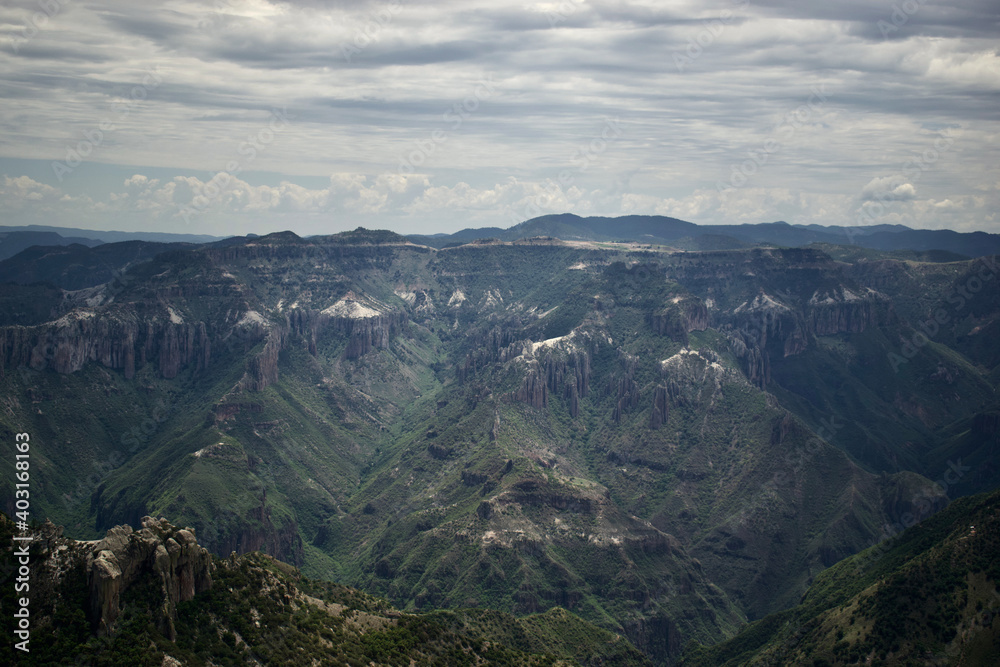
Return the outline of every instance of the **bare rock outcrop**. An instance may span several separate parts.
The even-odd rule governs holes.
[[[401,312],[392,312],[373,317],[363,318],[332,318],[329,325],[348,336],[348,343],[343,355],[348,359],[356,359],[374,350],[387,348],[391,339],[398,331],[406,320],[405,314]]]
[[[31,327],[12,326],[0,329],[0,376],[5,370],[25,366],[38,370],[48,368],[66,374],[78,371],[88,362],[97,362],[109,368],[122,370],[126,378],[131,378],[140,367],[155,362],[164,378],[174,378],[182,368],[194,362],[200,368],[208,367],[211,359],[211,346],[204,322],[174,322],[160,318],[144,319],[128,310],[98,315],[90,311],[81,310],[72,312],[55,321]]]
[[[85,578],[87,595],[83,602],[93,632],[100,637],[114,634],[115,624],[133,587],[142,587],[144,602],[148,603],[150,594],[155,598],[151,611],[160,631],[172,640],[176,639],[177,604],[193,599],[195,595],[211,588],[214,565],[209,552],[198,544],[191,529],[174,527],[166,519],[142,518],[142,527],[137,531],[124,524],[110,529],[102,540],[80,541],[64,537],[60,528],[48,521],[32,531],[32,550],[40,556],[33,569],[32,591],[35,597],[51,600],[68,586],[73,589],[76,576]],[[43,627],[55,621],[47,612],[51,607],[43,604],[39,609],[39,622]],[[5,516],[0,515],[0,522],[11,522]]]
[[[531,369],[526,375],[521,385],[514,393],[514,399],[536,408],[543,408],[547,406],[548,400],[548,390],[545,382],[535,369]]]
[[[121,609],[121,596],[128,588],[144,577],[154,577],[159,581],[162,597],[158,611],[161,630],[173,641],[176,637],[175,624],[177,603],[190,600],[198,593],[211,587],[212,560],[209,552],[198,544],[191,530],[175,527],[164,519],[143,517],[141,530],[135,531],[130,526],[118,526],[109,530],[104,538],[92,544],[87,557],[87,569],[91,610],[98,635],[108,634]]]
[[[315,356],[317,352],[317,339],[327,330],[336,331],[349,338],[343,354],[346,359],[356,359],[374,350],[387,348],[391,340],[401,329],[407,320],[406,312],[392,310],[385,312],[358,313],[359,308],[352,313],[347,307],[339,309],[335,306],[324,311],[298,308],[292,309],[287,315],[288,330],[305,339],[309,353]],[[339,310],[346,314],[337,314]],[[357,297],[351,292],[350,297]]]
[[[545,377],[548,391],[557,394],[561,394],[566,399],[571,417],[577,417],[579,413],[579,399],[588,395],[591,377],[591,353],[589,349],[575,349],[569,352],[553,353],[550,349],[540,361],[541,371]]]
[[[246,370],[240,384],[242,389],[250,391],[261,391],[278,381],[278,359],[287,338],[287,329],[275,326],[268,331],[265,345],[261,352],[249,358],[246,363]]]
[[[689,344],[688,335],[691,331],[703,331],[709,327],[709,313],[706,305],[702,300],[694,297],[684,298],[678,297],[670,306],[649,316],[650,325],[660,335],[667,336],[685,345]]]
[[[820,336],[841,333],[859,333],[871,328],[879,327],[889,322],[892,315],[891,301],[880,293],[870,288],[860,291],[853,291],[843,286],[828,291],[815,293],[808,303],[807,320],[810,331],[815,335]]]
[[[654,389],[653,396],[653,406],[650,417],[650,428],[654,430],[667,423],[669,416],[670,394],[667,386],[659,385]]]
[[[729,341],[730,349],[736,358],[741,361],[745,375],[750,382],[764,390],[770,380],[770,357],[765,347],[760,341],[760,336],[755,335],[756,332],[743,329],[736,329],[728,328],[723,330]]]

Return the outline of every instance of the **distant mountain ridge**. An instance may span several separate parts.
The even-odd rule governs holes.
[[[129,241],[142,241],[162,243],[207,243],[222,240],[223,237],[198,234],[186,234],[159,232],[138,232],[104,231],[48,226],[31,225],[27,226],[0,226],[0,260],[12,257],[33,246],[67,246],[78,244],[87,247],[95,247],[102,244]]]
[[[1000,235],[983,232],[963,232],[914,229],[901,225],[849,226],[793,225],[784,222],[732,225],[702,225],[664,216],[582,217],[569,213],[543,216],[526,221],[505,230],[497,228],[465,229],[450,235],[408,235],[410,241],[439,248],[491,237],[506,241],[537,236],[551,236],[570,241],[587,241],[602,242],[623,241],[667,245],[689,250],[736,249],[756,245],[771,245],[799,247],[817,243],[858,246],[886,251],[903,250],[943,250],[970,257],[1000,253]]]
[[[65,237],[55,232],[21,231],[0,232],[0,260],[12,257],[31,247],[38,246],[48,247],[59,246],[79,245],[85,247],[94,247],[103,243],[103,241],[91,238],[79,237]]]
[[[666,216],[581,217],[574,214],[566,213],[536,217],[506,229],[497,227],[467,228],[451,234],[406,235],[411,242],[440,249],[489,238],[508,242],[531,237],[548,236],[570,241],[611,242],[619,241],[671,246],[684,250],[731,250],[763,245],[798,247],[814,244],[845,245],[885,251],[942,251],[959,255],[954,260],[1000,253],[1000,235],[983,232],[966,232],[914,229],[901,225],[848,226],[794,225],[784,222],[731,225],[702,225]],[[104,231],[50,226],[31,225],[27,226],[0,226],[0,262],[34,246],[49,247],[79,245],[90,248],[105,244],[139,241],[166,244],[206,244],[241,238],[181,233]]]

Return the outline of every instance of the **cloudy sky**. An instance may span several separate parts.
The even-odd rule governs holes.
[[[330,233],[362,225],[408,233],[452,232],[467,227],[508,226],[554,211],[587,215],[664,214],[699,223],[786,222],[832,224],[901,223],[915,227],[1000,232],[1000,6],[993,0],[905,0],[658,2],[652,0],[462,1],[212,0],[205,1],[4,0],[0,13],[0,225],[30,224],[225,235],[291,229],[301,234]]]

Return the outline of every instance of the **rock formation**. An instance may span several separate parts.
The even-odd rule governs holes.
[[[159,608],[161,631],[173,641],[176,637],[175,624],[177,603],[191,600],[196,593],[209,589],[212,584],[211,576],[212,564],[209,552],[198,545],[193,533],[187,529],[178,529],[165,520],[143,517],[141,530],[135,532],[130,526],[118,526],[109,530],[105,538],[92,544],[87,557],[87,567],[92,617],[98,635],[109,633],[120,611],[122,594],[132,585],[152,572],[160,581],[163,598]]]
[[[546,407],[548,400],[548,395],[546,383],[541,378],[536,370],[532,369],[526,375],[521,385],[514,393],[514,399],[536,408],[542,408]]]
[[[685,345],[688,344],[688,334],[692,331],[703,331],[709,327],[709,315],[707,307],[702,300],[693,297],[680,299],[676,301],[666,308],[650,315],[649,320],[652,327],[659,335],[667,336]]]
[[[669,416],[669,408],[670,398],[668,388],[662,385],[658,385],[654,390],[653,399],[653,407],[651,411],[649,427],[652,429],[656,429],[668,422],[667,421]]]
[[[108,531],[103,539],[92,541],[79,541],[63,537],[61,528],[47,522],[32,532],[32,551],[42,558],[34,567],[31,588],[34,597],[52,599],[59,591],[72,590],[75,576],[85,577],[86,595],[82,600],[93,632],[99,636],[114,634],[116,621],[132,586],[154,586],[156,603],[151,610],[161,632],[172,640],[176,638],[177,605],[212,587],[213,562],[209,552],[199,545],[191,529],[175,527],[164,519],[147,517],[142,518],[142,528],[137,531],[126,525],[117,526]],[[43,617],[36,620],[43,626],[54,621]],[[47,607],[43,605],[38,610],[44,616]],[[9,519],[0,514],[0,521],[9,523]]]
[[[9,369],[25,366],[38,370],[51,368],[60,373],[78,372],[87,362],[93,361],[114,369],[122,370],[126,378],[132,378],[136,370],[154,361],[165,378],[174,378],[182,367],[195,362],[198,368],[207,368],[211,358],[211,347],[204,322],[177,323],[161,318],[142,319],[130,309],[104,314],[99,317],[90,311],[81,310],[72,312],[53,322],[30,327],[7,327],[0,329],[0,375]]]
[[[820,336],[841,333],[859,333],[871,328],[883,326],[889,322],[891,317],[891,302],[884,296],[871,288],[862,293],[858,294],[842,286],[827,293],[815,293],[809,302],[807,313],[808,327],[813,334]]]

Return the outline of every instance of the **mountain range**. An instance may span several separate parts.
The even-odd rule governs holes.
[[[931,542],[905,538],[931,521],[961,522],[981,509],[948,500],[997,488],[1000,309],[995,237],[872,227],[839,239],[836,230],[775,224],[705,228],[665,218],[599,219],[549,215],[506,230],[476,230],[427,239],[366,230],[303,239],[290,232],[201,243],[135,241],[28,248],[1,262],[0,357],[3,438],[32,435],[32,516],[53,520],[77,540],[97,540],[156,516],[182,526],[216,559],[262,551],[239,562],[249,575],[338,582],[379,598],[377,612],[432,618],[451,643],[493,642],[496,631],[526,633],[509,660],[591,660],[552,643],[554,618],[608,643],[620,636],[622,664],[791,659],[784,629],[793,621],[809,628],[810,659],[841,662],[864,651],[911,657],[925,649],[851,634],[887,608],[878,596],[853,601],[851,624],[838,611],[860,591],[844,584],[848,560],[892,544],[913,559]],[[971,614],[934,616],[944,629],[926,640],[970,653]],[[14,514],[13,458],[1,460],[4,509]],[[234,665],[265,650],[231,639]],[[184,650],[192,662],[211,653],[193,633]],[[211,609],[222,641],[243,631]],[[988,567],[974,589],[984,601],[997,582]],[[970,557],[954,571],[974,575],[984,557]],[[951,546],[952,533],[936,532],[932,541]],[[535,636],[524,619],[544,619]],[[878,560],[901,568],[906,557]]]
[[[856,245],[863,248],[888,251],[940,252],[940,259],[948,259],[948,253],[970,257],[975,257],[1000,253],[1000,235],[981,232],[962,233],[949,230],[917,230],[901,225],[838,226],[806,225],[793,225],[783,222],[731,225],[702,225],[664,216],[581,217],[573,214],[557,214],[531,219],[507,229],[494,228],[466,229],[453,234],[419,235],[407,236],[414,242],[440,248],[484,238],[495,238],[506,241],[539,236],[550,236],[569,241],[627,241],[670,246],[677,249],[700,250],[734,249],[762,245],[800,247],[818,243],[837,245]]]

